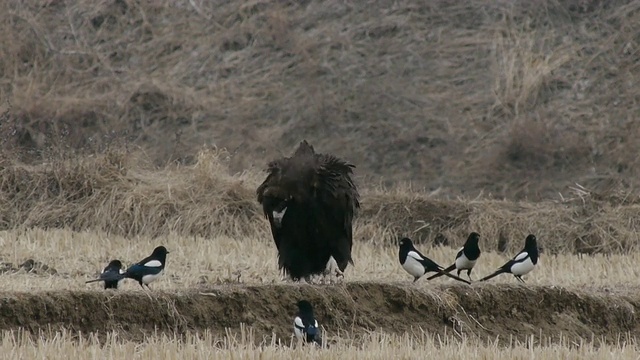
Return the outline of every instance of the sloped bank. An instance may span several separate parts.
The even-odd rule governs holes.
[[[635,337],[640,335],[640,327],[636,320],[636,311],[640,305],[640,290],[614,294],[603,290],[588,291],[523,285],[447,285],[417,287],[407,284],[369,283],[346,283],[332,286],[296,285],[289,284],[256,286],[230,285],[177,292],[152,291],[147,294],[141,291],[123,291],[119,292],[89,291],[78,292],[60,291],[29,293],[3,293],[0,297],[0,330],[26,329],[33,334],[45,329],[56,330],[64,328],[85,333],[115,331],[129,339],[140,339],[151,333],[182,333],[207,329],[221,336],[227,331],[238,332],[242,323],[254,329],[258,340],[275,336],[288,343],[291,333],[291,325],[297,299],[307,297],[315,306],[318,317],[328,332],[328,338],[346,332],[355,339],[373,329],[392,333],[415,332],[422,328],[434,334],[457,337],[466,336],[484,341],[488,339],[506,344],[512,339],[524,340],[532,335],[538,340],[555,342],[562,338],[571,341],[598,339],[613,343],[628,335]]]

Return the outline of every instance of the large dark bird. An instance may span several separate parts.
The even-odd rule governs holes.
[[[461,271],[466,270],[469,280],[471,280],[470,275],[481,253],[479,246],[480,235],[475,232],[471,232],[462,248],[460,248],[456,256],[454,263],[445,269],[444,268],[444,273],[438,273],[427,278],[429,280],[439,277],[457,268],[457,275],[460,276]]]
[[[268,175],[264,181],[257,189],[257,199],[262,205],[265,216],[268,220],[278,253],[278,265],[287,275],[296,280],[322,274],[325,270],[332,256],[340,271],[344,271],[349,263],[354,264],[351,256],[352,244],[352,222],[355,214],[360,207],[358,191],[351,177],[355,166],[332,155],[315,153],[314,148],[304,139],[293,155],[272,161],[268,165]]]
[[[533,270],[538,262],[539,252],[537,244],[537,239],[535,235],[529,234],[526,238],[523,250],[520,252],[513,258],[507,262],[496,271],[480,280],[481,281],[485,281],[503,273],[512,273],[516,279],[524,283],[522,276]]]

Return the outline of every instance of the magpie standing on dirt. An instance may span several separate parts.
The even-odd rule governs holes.
[[[320,335],[320,331],[317,320],[315,319],[312,306],[310,302],[306,300],[301,300],[297,302],[298,312],[294,320],[294,333],[296,337],[306,343],[314,343],[322,347],[322,340]]]
[[[400,240],[399,253],[399,260],[404,270],[414,277],[414,282],[415,282],[424,275],[429,272],[435,272],[469,284],[470,282],[452,274],[443,272],[443,268],[439,265],[419,252],[413,245],[412,241],[408,238],[405,237]]]
[[[144,289],[145,284],[149,290],[149,284],[159,278],[163,273],[166,262],[166,255],[170,252],[163,246],[158,246],[153,250],[152,254],[139,262],[129,267],[121,276],[121,278],[128,278],[137,280],[141,287]]]
[[[459,277],[462,270],[466,270],[468,278],[471,281],[470,273],[475,265],[477,260],[480,256],[481,252],[478,243],[479,243],[480,235],[475,232],[471,232],[462,248],[460,248],[456,256],[454,263],[445,269],[443,273],[438,273],[427,278],[428,281],[450,272],[455,269],[457,269],[457,274]]]
[[[525,240],[525,244],[523,250],[493,273],[480,280],[481,281],[485,281],[503,273],[512,273],[519,281],[524,283],[522,276],[533,270],[538,261],[539,253],[536,236],[530,233]]]
[[[100,281],[104,281],[104,289],[117,289],[122,278],[120,276],[125,272],[122,268],[123,266],[120,260],[115,259],[115,260],[110,261],[108,265],[103,269],[98,279],[86,281],[86,283],[90,283]]]

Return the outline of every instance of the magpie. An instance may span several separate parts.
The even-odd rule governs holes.
[[[450,272],[455,269],[457,269],[457,274],[459,277],[462,270],[467,270],[467,275],[470,281],[471,281],[470,273],[475,265],[477,260],[480,256],[481,252],[478,244],[480,237],[479,233],[471,232],[468,237],[463,247],[459,249],[453,264],[446,268],[443,273],[438,273],[427,278],[428,281]]]
[[[315,319],[312,306],[310,302],[306,300],[301,300],[297,302],[298,312],[294,320],[294,333],[296,337],[306,343],[314,343],[322,347],[322,341],[317,320]]]
[[[414,277],[414,282],[415,282],[424,275],[429,272],[437,272],[457,280],[470,284],[470,282],[452,274],[443,272],[443,268],[439,265],[419,252],[413,245],[412,241],[408,238],[405,237],[400,240],[399,253],[399,260],[404,270]]]
[[[129,267],[123,274],[119,275],[122,278],[128,278],[136,280],[144,290],[144,284],[149,288],[149,284],[161,276],[165,267],[166,261],[166,255],[170,252],[163,246],[158,246],[153,250],[152,254],[135,264]]]
[[[503,265],[495,272],[481,279],[480,281],[485,281],[503,273],[512,273],[519,281],[524,283],[522,276],[533,270],[538,261],[539,253],[537,245],[536,235],[530,234],[526,238],[523,250],[520,252],[513,258]]]
[[[108,265],[103,269],[98,279],[86,281],[86,283],[90,283],[100,281],[104,281],[104,289],[117,289],[120,281],[121,280],[120,276],[125,272],[122,268],[122,262],[116,259],[111,261],[110,261]]]

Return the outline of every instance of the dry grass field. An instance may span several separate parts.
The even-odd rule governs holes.
[[[333,284],[283,284],[276,266],[276,254],[266,222],[255,199],[255,187],[263,174],[249,171],[233,176],[225,166],[225,151],[205,149],[198,154],[196,164],[153,168],[134,154],[112,152],[85,158],[61,159],[35,166],[5,161],[2,171],[2,215],[6,229],[0,232],[0,248],[2,299],[0,331],[26,330],[32,342],[4,342],[16,352],[47,351],[47,346],[67,346],[70,354],[97,345],[88,340],[69,343],[64,336],[92,336],[112,344],[100,348],[95,357],[115,356],[133,343],[144,358],[150,344],[163,342],[167,359],[177,356],[168,349],[185,350],[199,341],[215,341],[219,357],[297,356],[300,350],[274,346],[291,342],[291,322],[297,298],[312,300],[332,348],[313,356],[328,357],[344,352],[358,358],[378,353],[379,346],[394,354],[399,348],[407,359],[424,347],[451,357],[459,346],[473,348],[475,356],[530,357],[527,341],[548,358],[561,358],[568,352],[577,357],[625,356],[632,353],[640,330],[635,315],[640,306],[636,226],[632,214],[638,210],[636,198],[611,194],[605,198],[578,188],[561,202],[522,203],[479,199],[437,200],[427,194],[400,187],[390,190],[363,187],[363,208],[355,225],[354,266],[348,268],[344,280]],[[527,232],[537,233],[543,251],[539,267],[527,276],[525,286],[504,274],[487,283],[461,284],[446,278],[415,283],[397,264],[397,237],[407,235],[415,239],[421,251],[446,267],[471,229],[480,232],[483,254],[472,276],[475,280],[495,269],[521,248]],[[126,266],[148,255],[157,244],[169,248],[166,275],[151,285],[152,291],[143,291],[136,282],[126,280],[121,290],[105,292],[98,284],[87,284],[111,258],[120,258]],[[240,337],[248,326],[253,338],[229,345],[230,337]],[[211,331],[205,340],[184,339]]]
[[[617,345],[596,346],[587,342],[582,343],[562,342],[560,344],[541,347],[531,341],[525,342],[513,341],[510,347],[505,347],[468,341],[459,343],[436,337],[423,333],[415,336],[378,333],[366,335],[361,345],[355,345],[347,341],[326,349],[318,349],[297,346],[295,342],[286,345],[269,342],[253,342],[250,331],[243,331],[240,336],[220,339],[207,332],[200,334],[188,334],[184,339],[168,336],[159,336],[141,344],[122,340],[115,335],[109,335],[105,341],[89,336],[80,338],[66,332],[60,333],[56,338],[42,339],[35,341],[29,336],[13,333],[2,333],[3,342],[0,347],[7,359],[38,358],[55,359],[81,358],[86,359],[165,359],[169,360],[186,359],[284,359],[333,359],[337,358],[362,359],[410,359],[423,358],[426,354],[442,359],[460,359],[461,355],[479,359],[496,359],[505,360],[533,358],[540,359],[557,359],[578,360],[589,359],[634,360],[638,358],[637,349],[631,344],[623,342]]]
[[[394,358],[565,359],[638,359],[640,291],[639,149],[640,1],[409,1],[347,2],[332,0],[302,1],[215,1],[48,0],[0,3],[0,350],[5,358],[181,359],[186,358]],[[354,163],[363,206],[355,221],[354,265],[348,268],[342,281],[330,284],[293,284],[282,281],[276,267],[276,250],[254,193],[269,159],[290,154],[301,139],[307,139],[320,152],[333,153]],[[398,263],[397,240],[409,235],[423,253],[447,267],[471,230],[480,232],[482,255],[472,275],[474,280],[491,272],[521,249],[526,234],[536,234],[542,251],[539,265],[521,285],[509,274],[469,286],[446,278],[413,283]],[[86,284],[114,257],[128,265],[146,256],[159,244],[169,248],[166,274],[146,291],[130,279],[117,291],[103,291],[100,283]],[[312,301],[330,348],[316,349],[292,345],[292,320],[300,297]]]

